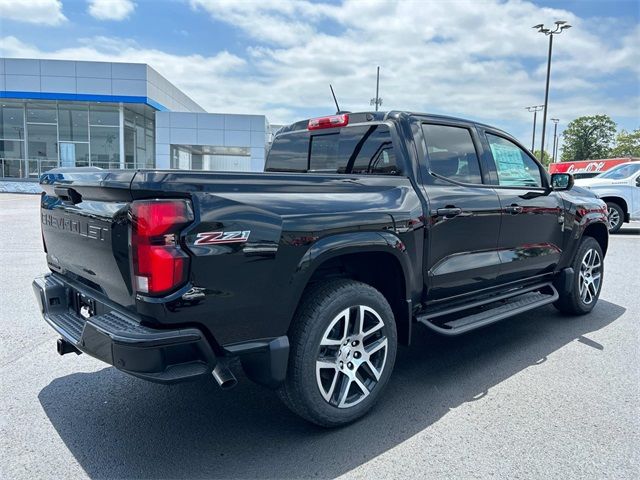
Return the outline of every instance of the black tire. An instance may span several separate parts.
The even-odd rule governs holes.
[[[365,415],[374,405],[384,390],[393,369],[397,348],[397,335],[393,313],[384,296],[371,286],[354,280],[338,279],[312,286],[307,290],[297,311],[290,330],[290,353],[286,380],[278,391],[279,397],[292,411],[309,421],[324,427],[333,427],[347,424]],[[371,364],[365,360],[370,357],[366,349],[372,350],[386,343],[383,356],[382,347],[371,355]],[[372,321],[377,329],[374,333],[366,333],[374,327],[367,327]],[[360,386],[365,384],[371,387],[367,395]],[[363,333],[360,337],[355,330],[358,323],[362,325],[360,329]],[[330,369],[317,366],[334,361]],[[338,342],[335,346],[320,345],[326,342]],[[337,405],[349,399],[353,405]],[[368,368],[376,362],[379,369]],[[358,381],[351,379],[353,375],[358,375]],[[349,333],[349,325],[353,325],[353,332]],[[350,386],[340,389],[344,382]],[[376,381],[374,372],[380,375]],[[345,364],[339,367],[342,358]]]
[[[624,211],[621,206],[617,203],[613,202],[606,202],[608,210],[608,221],[609,233],[615,233],[619,231],[624,222],[625,216]]]
[[[602,287],[604,276],[604,257],[600,245],[593,237],[585,236],[581,241],[571,266],[572,266],[574,273],[571,283],[571,289],[568,291],[559,291],[560,298],[553,304],[557,309],[564,313],[572,315],[583,315],[589,313],[595,306],[598,300]],[[595,274],[599,274],[599,280],[597,285],[593,284],[593,288],[583,286],[583,291],[586,287],[588,291],[584,296],[581,293],[581,284],[583,281],[583,276],[587,273],[583,266],[583,262],[588,260],[587,257],[589,251],[598,255],[600,267],[589,274],[594,278]]]

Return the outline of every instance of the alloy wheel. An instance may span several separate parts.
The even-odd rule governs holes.
[[[317,385],[325,401],[338,408],[347,408],[355,406],[369,396],[380,380],[386,364],[388,345],[385,323],[377,312],[368,306],[358,305],[343,310],[331,321],[322,338],[316,363],[316,375]]]
[[[602,273],[602,262],[599,253],[594,249],[588,249],[584,256],[580,267],[579,282],[579,292],[582,302],[587,305],[591,304],[596,298],[600,288]]]
[[[608,210],[608,224],[609,230],[613,230],[619,223],[621,219],[620,216],[619,212],[614,208],[609,207]]]

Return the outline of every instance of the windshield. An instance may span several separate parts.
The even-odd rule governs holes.
[[[603,173],[598,176],[598,178],[614,179],[615,180],[625,179],[639,172],[640,172],[640,163],[630,163],[617,166],[608,171]]]

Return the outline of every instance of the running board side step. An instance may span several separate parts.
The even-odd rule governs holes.
[[[462,334],[507,318],[554,302],[560,297],[552,283],[546,283],[535,287],[536,291],[531,287],[513,293],[497,296],[481,302],[468,303],[467,308],[456,307],[432,313],[425,313],[416,317],[415,319],[437,333],[451,336]],[[434,323],[434,319],[466,310],[478,309],[484,307],[491,307],[441,324]],[[544,294],[541,290],[549,292]]]

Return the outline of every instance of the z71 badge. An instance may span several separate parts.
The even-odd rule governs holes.
[[[194,245],[211,245],[233,243],[244,243],[248,241],[250,233],[250,231],[248,231],[208,232],[198,233]]]

